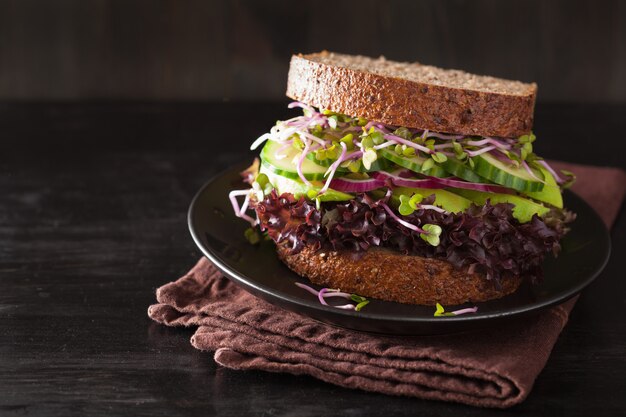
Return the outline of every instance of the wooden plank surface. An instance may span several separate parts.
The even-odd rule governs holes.
[[[310,378],[255,372],[237,372],[215,366],[210,353],[197,351],[188,344],[192,330],[171,329],[152,323],[145,314],[158,286],[183,274],[200,256],[187,231],[186,211],[193,194],[211,175],[248,156],[247,145],[277,119],[291,114],[282,103],[243,104],[113,104],[0,104],[0,134],[4,145],[0,157],[0,376],[0,416],[80,416],[89,415],[176,416],[193,415],[240,416],[395,415],[481,416],[488,415],[620,415],[626,405],[626,324],[622,312],[626,287],[620,255],[626,250],[626,219],[623,208],[612,234],[615,254],[605,272],[583,295],[527,402],[509,411],[484,410],[458,405],[384,396],[335,387]],[[571,161],[624,166],[625,140],[612,140],[616,132],[624,132],[624,106],[539,105],[537,112],[538,153]]]

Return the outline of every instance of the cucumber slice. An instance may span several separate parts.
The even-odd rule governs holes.
[[[392,165],[387,159],[383,158],[379,158],[371,164],[370,169],[366,169],[361,163],[358,172],[367,172],[384,171],[389,169]],[[328,159],[320,160],[316,159],[314,153],[308,153],[306,158],[318,165],[328,168],[335,160]],[[340,167],[336,170],[339,172],[351,172],[346,168]]]
[[[411,196],[416,193],[426,197],[435,194],[435,202],[432,204],[440,207],[449,212],[457,213],[465,211],[472,203],[472,201],[459,195],[443,189],[407,188],[409,187],[398,187],[393,190],[392,201],[396,205],[400,205],[399,196],[404,195]]]
[[[289,178],[296,179],[300,179],[297,172],[296,163],[299,153],[297,149],[290,147],[280,150],[284,145],[274,141],[267,141],[260,155],[262,164],[273,173]],[[323,180],[327,168],[321,166],[305,158],[302,164],[302,173],[307,180]]]
[[[441,167],[450,174],[454,176],[465,180],[469,182],[480,183],[487,183],[486,179],[480,176],[476,173],[464,162],[453,157],[449,157],[445,162],[441,163]]]
[[[423,164],[428,158],[417,156],[409,157],[398,155],[395,151],[383,148],[379,150],[379,154],[388,160],[404,168],[411,170],[411,171],[435,177],[445,177],[449,176],[443,168],[437,165],[423,173],[421,169]]]
[[[475,165],[474,171],[479,175],[498,184],[514,189],[521,192],[531,192],[540,191],[544,188],[544,184],[531,176],[523,167],[517,167],[511,164],[504,162],[489,154],[485,153],[477,156],[473,158]],[[535,170],[534,173],[541,179],[541,173]]]
[[[558,208],[563,208],[563,200],[561,191],[559,187],[556,182],[555,178],[545,168],[541,167],[540,170],[544,177],[546,183],[541,191],[534,192],[530,192],[524,193],[529,197],[535,200],[538,200],[552,205]]]
[[[317,164],[318,165],[328,168],[334,161],[330,159],[327,159],[319,160],[315,157],[315,153],[313,152],[306,155],[306,158],[311,161]]]
[[[320,181],[312,181],[312,187],[306,186],[302,181],[285,177],[274,173],[264,165],[262,165],[259,172],[266,174],[270,182],[276,189],[279,194],[286,193],[293,194],[296,199],[300,198],[302,196],[307,197],[307,192],[312,189],[318,191],[323,187],[324,183]],[[347,201],[355,197],[353,195],[335,190],[329,188],[325,193],[319,196],[320,201]]]
[[[513,213],[513,217],[517,219],[520,223],[525,223],[531,220],[533,215],[537,213],[540,217],[548,213],[549,209],[541,204],[532,201],[516,195],[482,192],[455,188],[450,190],[457,194],[462,196],[470,200],[479,205],[484,205],[488,199],[492,204],[503,203],[509,203],[514,204]]]

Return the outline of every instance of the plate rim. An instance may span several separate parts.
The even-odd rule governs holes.
[[[564,191],[572,195],[590,208],[602,225],[602,231],[606,238],[607,250],[600,266],[585,280],[572,288],[562,297],[520,307],[514,309],[474,315],[448,316],[443,320],[439,317],[430,316],[426,317],[398,315],[385,315],[363,311],[358,312],[325,306],[312,300],[307,300],[279,292],[250,279],[222,262],[209,248],[205,246],[196,232],[193,222],[193,214],[199,200],[207,188],[218,179],[235,171],[240,171],[250,164],[242,160],[227,168],[219,171],[201,186],[192,199],[187,212],[187,224],[194,243],[209,260],[232,281],[257,296],[258,292],[265,295],[264,299],[271,303],[270,299],[277,299],[284,303],[293,304],[309,309],[320,310],[344,317],[360,317],[381,322],[399,322],[406,324],[458,323],[487,321],[493,319],[521,317],[543,310],[555,305],[564,303],[580,293],[585,288],[591,284],[604,270],[612,253],[612,243],[609,230],[593,208],[581,197],[569,190]],[[298,276],[302,281],[307,279]]]

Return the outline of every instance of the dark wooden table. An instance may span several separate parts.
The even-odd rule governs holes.
[[[0,416],[46,415],[61,416],[107,415],[332,416],[404,415],[472,416],[505,414],[528,415],[623,415],[626,405],[626,283],[623,262],[626,246],[626,220],[624,207],[612,232],[614,255],[603,275],[583,294],[529,398],[521,405],[509,410],[483,410],[455,404],[392,397],[335,387],[310,378],[255,372],[236,372],[216,366],[210,353],[197,352],[188,342],[193,330],[172,329],[154,324],[145,316],[156,287],[183,274],[201,256],[187,232],[186,211],[193,194],[211,175],[246,157],[249,143],[278,119],[290,114],[283,103],[235,104],[0,104]],[[626,166],[626,105],[538,105],[536,118],[537,148],[544,156],[584,163]]]

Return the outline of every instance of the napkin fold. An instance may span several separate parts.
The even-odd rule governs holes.
[[[460,334],[411,337],[396,337],[368,334],[326,325],[301,315],[283,310],[251,295],[225,278],[209,260],[203,258],[186,275],[157,289],[157,304],[149,307],[148,314],[155,321],[170,326],[198,326],[191,340],[192,345],[200,350],[213,351],[216,362],[228,368],[244,370],[251,369],[311,376],[341,386],[388,394],[458,402],[476,406],[505,408],[522,402],[530,392],[536,378],[543,368],[576,300],[572,299],[526,320]],[[617,215],[626,191],[626,174],[620,169],[594,167],[554,162],[554,167],[575,172],[579,178],[573,189],[596,210],[609,228]]]

